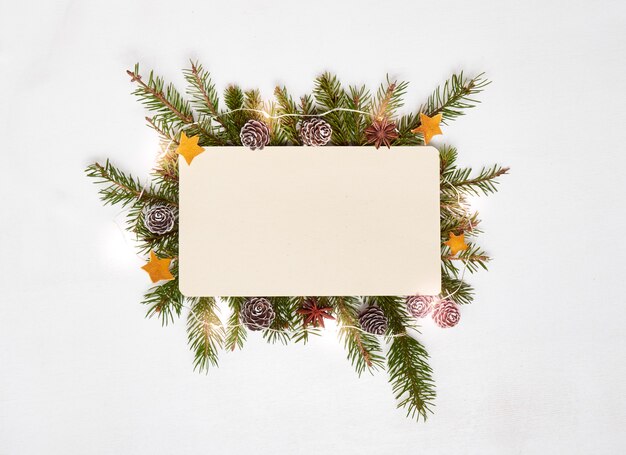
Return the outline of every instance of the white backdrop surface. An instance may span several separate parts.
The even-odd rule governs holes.
[[[621,1],[539,1],[512,2],[250,1],[0,1],[1,152],[0,293],[0,454],[322,454],[462,454],[612,454],[624,452],[626,415],[624,353],[626,342],[623,289],[625,126],[624,96],[626,8]],[[220,368],[202,376],[192,372],[192,356],[187,347],[184,320],[166,328],[144,317],[145,308],[137,304],[148,285],[142,263],[120,231],[119,209],[100,207],[95,186],[82,175],[86,164],[109,157],[119,166],[142,177],[149,171],[157,145],[156,135],[143,125],[144,110],[129,94],[131,87],[124,70],[138,61],[183,87],[180,69],[191,59],[199,59],[211,70],[220,89],[234,81],[269,96],[277,83],[298,94],[311,89],[313,77],[325,69],[335,71],[345,82],[379,84],[386,74],[411,81],[406,109],[413,109],[453,71],[486,72],[494,82],[481,97],[484,104],[449,126],[433,143],[459,146],[462,164],[478,166],[498,161],[513,168],[497,195],[475,200],[487,230],[481,242],[494,257],[490,272],[471,277],[478,294],[474,305],[463,308],[460,326],[442,331],[426,321],[420,338],[430,352],[438,388],[435,414],[425,423],[415,424],[396,409],[385,374],[357,378],[332,330],[307,346],[273,346],[252,335],[243,351],[222,355]]]

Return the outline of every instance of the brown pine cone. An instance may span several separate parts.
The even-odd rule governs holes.
[[[442,328],[450,328],[456,325],[460,319],[460,312],[457,305],[450,299],[442,299],[435,307],[432,316],[433,319],[438,326]]]
[[[428,315],[432,309],[436,300],[435,296],[414,295],[406,298],[407,311],[415,318],[422,318]]]
[[[164,203],[158,203],[144,207],[143,212],[143,217],[144,225],[149,232],[156,235],[162,235],[171,232],[175,225],[178,213],[175,207]]]
[[[359,315],[359,322],[362,329],[375,335],[382,335],[386,332],[388,324],[387,318],[381,308],[375,305],[371,305],[362,311]]]
[[[255,297],[246,300],[241,309],[240,316],[241,322],[249,329],[253,331],[258,331],[270,327],[275,318],[275,313],[271,303],[267,298]]]
[[[250,120],[240,129],[240,138],[243,145],[253,150],[262,149],[270,143],[270,132],[268,127],[265,123],[255,120]]]
[[[322,146],[327,144],[331,139],[332,129],[329,123],[320,118],[315,118],[302,122],[300,129],[300,136],[303,144],[309,146]]]

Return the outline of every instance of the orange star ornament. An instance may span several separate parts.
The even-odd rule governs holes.
[[[193,136],[189,139],[186,135],[185,132],[181,132],[180,142],[178,147],[176,150],[177,153],[184,157],[188,165],[190,165],[193,159],[198,155],[203,152],[204,152],[204,148],[198,145],[199,136]]]
[[[170,280],[174,278],[169,269],[171,261],[171,258],[164,258],[162,259],[158,258],[154,251],[150,251],[150,261],[140,268],[146,271],[149,275],[152,282],[155,283],[161,280]]]
[[[410,131],[415,134],[420,132],[424,136],[424,140],[425,144],[429,143],[433,136],[443,134],[441,129],[439,125],[442,119],[442,114],[438,114],[432,117],[429,117],[421,112],[419,115],[420,119],[420,126]]]
[[[450,248],[452,256],[454,256],[460,251],[468,250],[469,246],[465,243],[464,232],[457,236],[451,232],[450,232],[449,236],[449,240],[443,243]]]

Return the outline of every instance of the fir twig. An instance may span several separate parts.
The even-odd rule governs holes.
[[[288,94],[286,87],[275,87],[274,94],[278,103],[277,114],[287,116],[280,118],[279,124],[282,129],[287,140],[294,145],[301,145],[301,141],[298,132],[298,117],[293,116],[299,114],[298,108],[292,97]]]
[[[337,321],[340,327],[339,332],[340,341],[342,340],[347,351],[347,356],[359,376],[367,369],[370,372],[384,368],[384,359],[380,345],[376,337],[355,328],[359,326],[357,309],[359,304],[358,300],[353,297],[328,297],[328,302],[334,310],[336,315]]]
[[[337,108],[345,108],[347,96],[338,78],[330,73],[326,72],[321,75],[316,79],[313,93],[319,109],[323,111],[328,111]],[[332,136],[331,141],[333,145],[341,145],[339,146],[349,145],[349,141],[347,135],[347,129],[345,123],[345,112],[341,111],[335,111],[324,116],[324,118],[330,125],[332,129]]]
[[[153,287],[144,295],[143,304],[148,305],[147,317],[157,316],[161,321],[162,325],[166,325],[173,321],[175,317],[179,316],[183,307],[184,297],[179,291],[178,274],[178,266],[177,261],[174,261],[170,271],[175,278]]]
[[[135,82],[138,86],[134,93],[148,109],[157,113],[157,115],[165,119],[171,123],[175,123],[181,126],[194,122],[194,118],[188,102],[184,100],[172,84],[165,85],[164,80],[160,77],[154,75],[153,71],[150,71],[147,84],[143,79],[139,72],[139,65],[137,64],[132,71],[127,69],[127,73],[131,78],[131,82]]]
[[[286,345],[290,340],[290,334],[288,331],[292,317],[292,309],[291,302],[289,297],[270,297],[269,299],[274,310],[275,317],[269,329],[263,331],[263,337],[270,343],[275,343],[278,341]]]
[[[109,204],[113,205],[120,204],[124,207],[130,204],[135,204],[141,199],[147,202],[164,202],[172,205],[177,206],[177,202],[169,199],[157,193],[155,188],[152,184],[145,186],[137,179],[120,171],[107,160],[104,166],[97,163],[93,163],[86,168],[86,173],[88,177],[96,179],[95,184],[104,184],[108,185],[99,190],[100,197],[105,205]]]
[[[194,369],[200,371],[208,372],[209,366],[218,366],[218,350],[223,344],[225,334],[224,329],[217,314],[217,306],[214,297],[188,298],[191,305],[187,321],[188,341],[191,349],[194,354]]]
[[[406,311],[401,297],[372,297],[367,300],[377,304],[384,312],[388,320],[388,334],[395,336],[389,338],[390,344],[387,356],[388,373],[399,408],[405,408],[408,416],[419,420],[420,416],[425,420],[432,411],[433,402],[436,396],[432,370],[428,363],[428,355],[424,347],[406,331],[410,329],[414,329],[413,324]]]
[[[228,327],[224,345],[226,350],[235,350],[235,348],[242,348],[247,336],[247,332],[244,326],[240,323],[239,316],[242,306],[246,299],[243,297],[226,297],[225,299],[231,310],[231,313],[228,320]]]
[[[482,73],[468,80],[461,71],[459,74],[453,74],[443,85],[436,88],[425,103],[419,107],[417,114],[407,114],[400,119],[398,127],[400,137],[396,141],[396,145],[419,145],[416,135],[410,132],[421,124],[418,113],[423,113],[431,117],[442,113],[442,123],[444,124],[464,114],[465,110],[474,107],[481,102],[473,98],[480,93],[490,83]]]

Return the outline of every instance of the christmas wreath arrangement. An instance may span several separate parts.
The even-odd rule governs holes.
[[[178,281],[178,202],[179,186],[178,161],[181,156],[189,163],[208,146],[243,146],[259,150],[266,146],[300,145],[321,147],[326,145],[386,147],[429,144],[433,136],[443,134],[441,128],[479,103],[473,98],[490,83],[481,75],[469,79],[462,73],[454,75],[434,91],[414,113],[398,114],[408,83],[386,80],[373,95],[365,86],[343,86],[335,75],[324,73],[315,80],[313,91],[295,100],[284,87],[276,87],[273,101],[263,101],[258,90],[244,91],[236,85],[227,86],[223,96],[224,108],[209,74],[199,63],[193,63],[183,72],[188,84],[188,101],[173,86],[151,72],[146,78],[140,74],[138,65],[127,72],[136,87],[134,93],[152,114],[145,121],[161,138],[161,149],[149,183],[123,172],[108,161],[87,166],[87,175],[101,184],[100,195],[104,204],[117,204],[126,208],[127,229],[135,235],[140,254],[148,256],[144,269],[156,285],[146,292],[143,302],[147,307],[147,316],[159,318],[165,326],[186,311],[189,345],[195,357],[194,367],[202,372],[218,364],[218,351],[242,348],[248,331],[260,331],[269,343],[305,342],[325,329],[325,321],[335,320],[340,338],[357,373],[386,369],[399,407],[405,408],[409,417],[426,419],[433,406],[435,387],[426,349],[418,339],[417,320],[429,317],[441,328],[453,328],[460,320],[460,307],[473,301],[473,289],[465,280],[465,273],[487,268],[488,256],[477,243],[480,221],[477,213],[470,209],[468,197],[495,193],[500,175],[507,174],[508,168],[495,165],[476,172],[456,166],[457,150],[450,146],[440,146],[440,206],[442,293],[438,295],[395,296],[187,297],[180,293]],[[229,315],[222,321],[217,307],[228,307]]]

